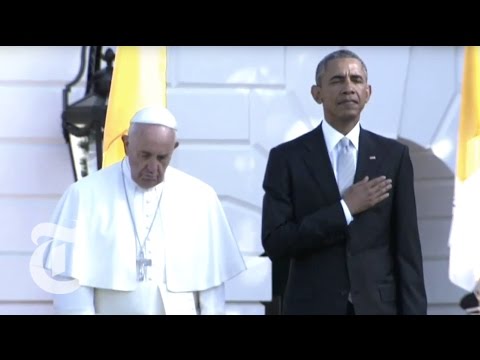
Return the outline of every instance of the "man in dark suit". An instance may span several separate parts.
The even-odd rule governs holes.
[[[263,184],[264,190],[262,229],[262,245],[272,261],[290,258],[290,267],[284,297],[283,314],[426,314],[427,303],[424,282],[422,255],[417,222],[412,165],[407,147],[394,140],[382,137],[360,127],[360,115],[371,94],[371,88],[367,80],[367,69],[363,61],[352,51],[340,50],[326,56],[318,65],[316,73],[316,84],[310,89],[314,100],[323,106],[324,120],[317,128],[302,136],[275,147],[270,151]]]

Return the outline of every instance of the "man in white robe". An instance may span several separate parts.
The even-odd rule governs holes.
[[[247,269],[216,193],[209,185],[169,165],[173,153],[178,144],[176,137],[176,119],[166,108],[148,107],[134,114],[128,136],[123,137],[127,157],[120,162],[100,170],[72,184],[63,195],[54,212],[52,222],[60,226],[74,229],[74,240],[63,239],[61,230],[55,235],[45,258],[45,268],[53,274],[60,273],[57,281],[77,279],[79,288],[68,294],[54,294],[54,306],[56,314],[225,314],[225,282]],[[61,271],[54,268],[62,263]]]

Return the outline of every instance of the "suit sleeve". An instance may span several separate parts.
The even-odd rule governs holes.
[[[338,243],[345,243],[344,231],[347,225],[346,219],[340,201],[323,207],[297,221],[294,215],[292,177],[285,155],[277,148],[273,148],[270,152],[267,164],[263,185],[264,191],[262,214],[262,244],[266,253],[271,259],[297,256],[314,251],[318,251],[325,247]]]
[[[396,237],[395,242],[395,250],[397,273],[399,280],[398,286],[399,296],[399,309],[401,314],[426,314],[427,310],[427,302],[424,281],[423,264],[423,260],[418,228],[417,218],[416,203],[414,189],[414,176],[412,163],[409,154],[409,150],[405,146],[400,163],[400,168],[396,180],[394,203],[394,233]]]

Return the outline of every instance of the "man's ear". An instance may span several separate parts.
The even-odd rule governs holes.
[[[318,104],[322,104],[322,98],[321,94],[322,90],[320,86],[316,85],[313,85],[311,88],[311,94],[313,98]]]
[[[368,102],[370,98],[372,93],[372,89],[371,85],[368,85],[368,95],[366,101],[367,102]]]
[[[177,141],[175,144],[174,149],[175,149],[179,146],[179,142]]]
[[[125,154],[127,154],[128,146],[128,135],[123,135],[122,137],[122,141],[124,145],[124,150]]]

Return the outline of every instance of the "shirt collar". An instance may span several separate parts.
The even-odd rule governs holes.
[[[339,132],[330,125],[327,121],[323,120],[322,123],[322,128],[328,152],[332,152],[337,144],[344,136],[343,134]],[[358,150],[360,129],[360,124],[358,121],[355,126],[345,137],[349,138],[356,150]]]

